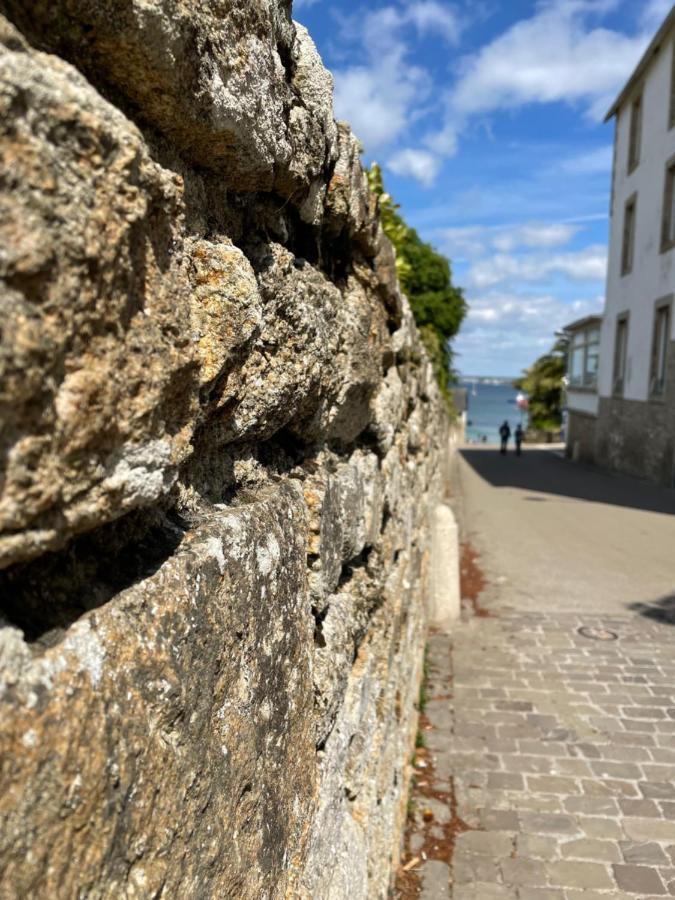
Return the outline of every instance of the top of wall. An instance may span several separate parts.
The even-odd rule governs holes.
[[[661,46],[668,36],[675,23],[675,5],[657,32],[622,91],[606,115],[605,122],[607,122],[617,114],[632,92],[636,84],[643,76],[651,64],[655,55],[660,51]]]

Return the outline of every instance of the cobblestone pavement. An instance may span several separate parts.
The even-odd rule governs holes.
[[[675,627],[636,615],[597,618],[575,614],[537,614],[502,610],[497,617],[464,621],[451,636],[435,636],[431,648],[431,698],[427,712],[433,726],[427,741],[439,777],[454,775],[455,818],[465,825],[455,839],[450,896],[455,900],[588,900],[595,898],[649,898],[675,895]],[[615,641],[594,640],[577,633],[583,626],[610,629],[619,636]],[[441,699],[447,688],[447,670],[451,671],[453,700]],[[431,887],[422,896],[448,896]]]
[[[422,727],[428,749],[419,751],[412,820],[397,897],[427,900],[631,900],[675,896],[675,569],[672,550],[675,537],[675,492],[570,464],[549,453],[531,450],[521,459],[473,449],[458,457],[453,502],[469,552],[463,555],[462,588],[465,616],[450,635],[435,635],[430,639],[428,701]],[[614,641],[593,640],[578,633],[580,627],[605,628],[617,633]]]

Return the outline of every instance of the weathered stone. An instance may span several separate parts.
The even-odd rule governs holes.
[[[288,168],[296,183],[302,184],[310,175],[311,183],[308,194],[300,209],[303,219],[310,223],[318,223],[322,216],[327,187],[321,176],[331,163],[336,162],[338,151],[338,129],[333,117],[333,78],[326,70],[312,40],[304,26],[295,23],[296,37],[295,51],[296,63],[293,79],[293,88],[302,100],[302,104],[297,104],[292,108],[289,120],[289,128],[294,151]]]
[[[20,0],[2,0],[0,8],[40,45],[69,59],[100,87],[121,98],[128,111],[168,136],[188,161],[217,170],[230,187],[243,191],[276,190],[301,202],[320,189],[316,183],[335,156],[335,127],[332,117],[332,82],[304,29],[298,37],[290,16],[290,3],[280,0],[256,0],[242,6],[227,0],[200,0],[186,5],[180,0],[84,0],[37,0],[28,10]]]
[[[243,507],[223,508],[185,536],[179,550],[154,574],[74,625],[59,644],[35,658],[21,654],[14,630],[3,631],[1,727],[2,760],[2,884],[7,896],[151,896],[162,890],[173,896],[281,896],[303,847],[303,833],[314,790],[311,682],[307,647],[311,634],[304,565],[304,508],[298,492],[288,485]]]
[[[340,122],[338,126],[338,157],[328,189],[326,201],[326,227],[330,235],[338,235],[345,231],[350,239],[357,240],[365,251],[372,257],[376,256],[379,224],[375,215],[375,199],[370,193],[366,177],[361,164],[361,146],[346,123]]]
[[[313,822],[301,897],[314,900],[352,896],[380,898],[387,897],[391,867],[397,861],[388,835],[399,831],[406,814],[401,789],[406,775],[407,755],[405,748],[411,746],[416,724],[413,707],[421,672],[421,656],[415,649],[424,647],[425,621],[405,615],[411,595],[411,584],[420,564],[418,558],[414,565],[405,561],[393,572],[386,605],[372,617],[368,633],[360,646],[346,685],[338,716],[321,752],[321,779],[323,788],[318,809]],[[361,863],[365,857],[369,861],[366,868]]]
[[[380,356],[385,347],[384,313],[354,278],[350,279],[344,295],[313,267],[298,262],[292,253],[277,245],[257,249],[254,257],[263,301],[263,312],[259,335],[243,363],[228,380],[219,400],[223,415],[214,425],[214,439],[220,442],[263,439],[286,427],[302,441],[334,440],[351,444],[370,422],[370,400],[381,381]]]
[[[265,439],[295,420],[305,420],[313,414],[322,397],[331,391],[335,376],[334,360],[338,350],[339,333],[337,318],[342,296],[328,279],[311,266],[297,265],[293,254],[278,244],[259,249],[255,260],[263,303],[263,320],[259,337],[244,364],[233,373],[221,400],[224,409],[218,435],[218,441]]]
[[[333,595],[326,602],[323,614],[315,629],[314,677],[315,707],[317,712],[316,735],[317,746],[323,745],[334,726],[335,720],[342,705],[355,654],[355,639],[352,604],[353,600],[350,594],[345,592]]]
[[[375,545],[380,532],[384,495],[378,460],[375,454],[358,451],[350,459],[348,463],[339,465],[336,474],[339,487],[340,517],[343,524],[343,537],[342,560],[346,562],[359,556],[365,548]]]
[[[192,385],[196,373],[189,341],[188,283],[182,253],[180,180],[151,161],[138,131],[115,109],[99,97],[72,67],[54,58],[32,52],[10,25],[0,25],[0,182],[2,342],[0,346],[0,455],[3,469],[0,484],[0,567],[60,546],[71,535],[159,499],[175,480],[177,466],[188,452],[196,405]]]
[[[117,897],[386,898],[398,859],[427,623],[431,513],[442,493],[448,430],[434,378],[396,277],[396,264],[363,173],[357,139],[332,120],[332,84],[305,29],[292,25],[286,0],[196,0],[37,0],[29,9],[17,0],[0,0],[0,6],[35,44],[71,61],[37,52],[10,24],[0,30],[0,276],[3,280],[0,405],[0,789],[0,883],[2,896]],[[449,776],[447,753],[437,768]]]
[[[247,344],[258,330],[262,320],[262,304],[253,270],[243,253],[228,240],[218,243],[203,240],[195,242],[189,249],[192,279],[191,302],[191,336],[196,345],[200,369],[200,385],[211,385],[231,368],[236,360],[236,351]]]
[[[324,384],[312,415],[305,420],[291,424],[291,431],[306,440],[322,440],[349,445],[359,437],[371,420],[371,399],[382,382],[382,359],[388,351],[389,338],[385,324],[385,314],[380,305],[373,302],[373,292],[369,292],[357,278],[349,278],[336,312],[335,327],[338,336],[336,356],[332,360],[332,381],[324,377]]]
[[[374,260],[374,265],[378,276],[379,288],[383,301],[389,310],[397,327],[401,325],[404,304],[399,283],[396,262],[396,256],[393,246],[384,233],[381,225],[379,224],[376,241],[377,253]]]
[[[675,399],[675,341],[669,341],[666,368],[667,376],[662,403],[646,403],[618,396],[600,398],[597,418],[585,418],[576,413],[572,418],[573,431],[568,442],[568,452],[574,453],[576,444],[578,458],[590,461],[604,467],[633,476],[646,479],[668,488],[673,487],[675,466],[675,425],[669,412]]]
[[[342,551],[344,538],[343,529],[343,520],[340,510],[340,491],[337,479],[324,468],[320,466],[304,483],[304,494],[309,513],[309,529],[308,550],[310,570],[310,585],[313,601],[319,611],[323,611],[323,598],[337,587],[342,569],[343,556]]]
[[[381,452],[386,453],[392,446],[395,435],[404,418],[406,411],[406,398],[404,388],[397,369],[393,366],[389,371],[378,393],[373,400],[371,428],[377,438]]]

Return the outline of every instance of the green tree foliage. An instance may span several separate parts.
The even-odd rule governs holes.
[[[513,385],[529,395],[529,414],[531,427],[543,431],[558,431],[562,423],[562,410],[564,381],[567,359],[567,347],[565,341],[558,341],[549,353],[539,358]]]
[[[453,285],[450,263],[429,244],[422,241],[417,232],[406,224],[399,212],[399,207],[385,190],[380,167],[374,163],[368,174],[371,190],[378,196],[383,230],[392,243],[396,252],[396,262],[399,279],[403,290],[407,295],[424,344],[431,359],[442,394],[450,402],[450,385],[456,380],[452,368],[452,351],[449,342],[458,332],[467,310],[462,290]]]

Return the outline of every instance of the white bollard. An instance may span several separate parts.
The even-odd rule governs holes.
[[[459,531],[456,519],[450,507],[444,504],[438,504],[433,512],[433,524],[430,585],[431,591],[429,615],[430,625],[442,629],[448,629],[460,617],[461,609],[460,588]]]

